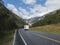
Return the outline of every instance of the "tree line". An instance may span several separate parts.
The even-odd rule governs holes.
[[[23,25],[22,21],[23,22],[22,18],[20,18],[15,14],[14,14],[10,11],[3,5],[0,3],[0,32],[5,31],[11,30],[19,28],[21,28]],[[18,18],[19,18],[19,19],[18,20]]]
[[[32,25],[33,27],[37,26],[41,26],[45,25],[54,24],[60,23],[60,9],[58,10],[56,10],[48,14],[46,14],[42,20],[40,20]]]

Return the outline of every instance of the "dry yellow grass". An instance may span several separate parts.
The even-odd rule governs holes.
[[[43,32],[53,33],[56,34],[60,34],[60,24],[51,24],[53,25],[48,25],[36,27],[29,28],[32,30]]]

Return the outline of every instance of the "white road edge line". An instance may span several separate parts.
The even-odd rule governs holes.
[[[17,30],[16,29],[14,34],[13,41],[13,45],[15,45],[16,34]]]
[[[18,33],[20,34],[22,41],[23,39],[24,44],[27,45],[27,44],[20,32]]]

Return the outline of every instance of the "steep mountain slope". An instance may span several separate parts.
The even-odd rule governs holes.
[[[43,19],[33,24],[33,26],[40,26],[44,25],[55,24],[60,23],[60,9],[58,10],[56,10],[52,12],[45,15]]]
[[[23,24],[22,22],[23,22],[22,18],[20,18],[16,15],[4,7],[5,6],[0,3],[0,31],[4,31],[2,30],[6,31],[4,30],[10,30],[18,28],[18,24],[17,26],[18,22],[20,26],[21,24],[20,28]]]

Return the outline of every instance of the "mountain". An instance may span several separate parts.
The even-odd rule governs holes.
[[[35,23],[44,18],[44,16],[40,16],[42,17],[35,17],[28,19],[24,19],[24,21],[30,25],[33,25],[31,24]]]
[[[43,19],[38,21],[39,22],[34,23],[33,26],[41,26],[45,25],[54,24],[60,23],[60,9],[59,9],[57,10],[56,10],[45,15],[44,14],[44,18]]]
[[[16,28],[24,26],[23,25],[23,19],[19,17],[15,14],[8,10],[4,5],[0,3],[0,31],[4,31],[16,29]]]

